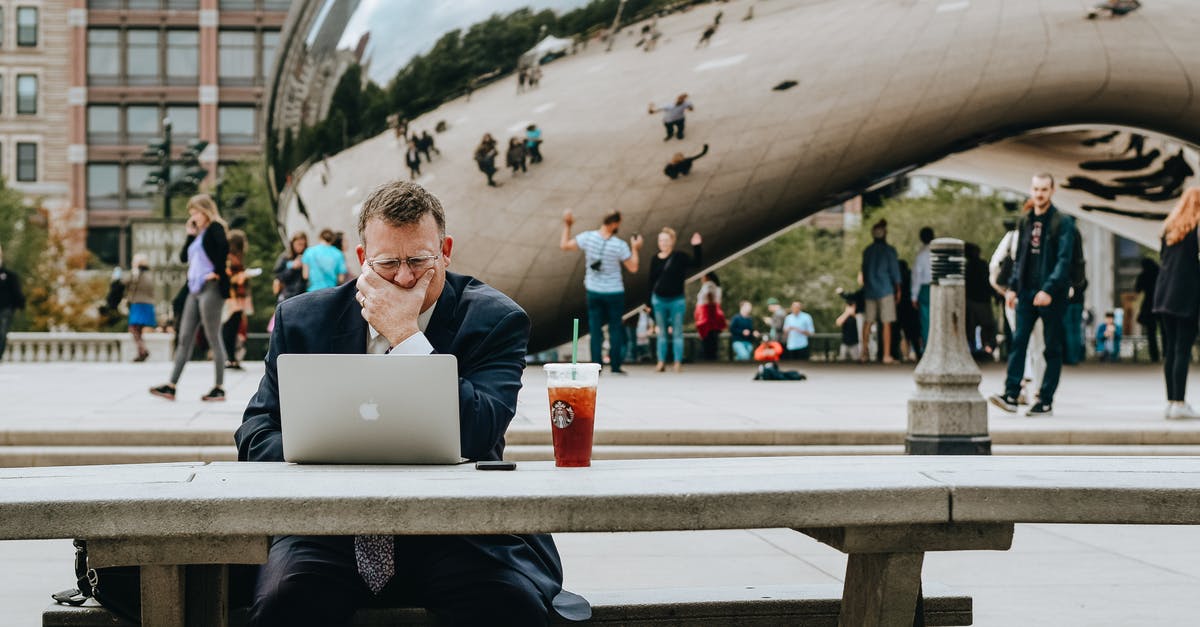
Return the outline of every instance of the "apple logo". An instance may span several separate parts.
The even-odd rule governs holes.
[[[359,405],[359,413],[361,418],[366,421],[374,421],[380,419],[379,405],[372,399]]]

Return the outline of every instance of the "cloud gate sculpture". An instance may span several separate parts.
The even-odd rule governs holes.
[[[705,262],[718,263],[834,201],[902,172],[998,140],[1064,124],[1109,125],[1152,131],[1190,145],[1200,143],[1200,37],[1200,4],[1192,0],[1158,0],[1122,18],[1087,20],[1080,0],[746,0],[695,4],[649,0],[468,0],[449,2],[354,0],[309,0],[295,3],[281,45],[267,118],[268,174],[276,187],[281,230],[344,230],[353,242],[355,214],[370,189],[387,180],[411,176],[442,199],[457,246],[452,269],[481,277],[516,299],[533,317],[532,351],[569,338],[571,317],[584,313],[583,256],[558,250],[562,211],[573,208],[579,228],[592,228],[608,210],[623,211],[622,235],[652,235],[664,226],[705,235]],[[524,138],[531,123],[541,130],[543,160],[516,171],[505,166],[510,138]],[[662,114],[648,111],[671,103],[683,92],[693,104],[680,138],[665,139]],[[417,173],[410,171],[397,129],[434,140]],[[498,141],[494,188],[477,165],[473,155],[485,132]],[[663,169],[676,153],[694,156],[709,147],[688,173],[669,177]],[[625,279],[629,306],[642,302],[649,282],[645,271]],[[1159,172],[1170,153],[1143,171]]]

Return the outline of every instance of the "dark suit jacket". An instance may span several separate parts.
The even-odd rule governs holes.
[[[458,359],[461,454],[470,460],[500,460],[504,449],[504,434],[515,413],[530,326],[527,314],[515,303],[497,290],[471,277],[449,273],[425,334],[437,353],[454,354]],[[239,461],[283,461],[276,362],[280,353],[365,353],[369,332],[355,297],[358,289],[352,281],[339,287],[301,294],[278,305],[265,371],[258,392],[250,401],[235,436]],[[562,589],[562,564],[550,535],[505,535],[501,536],[468,536],[465,540],[487,554],[529,576],[551,606],[566,618],[586,618],[591,612],[585,600]]]

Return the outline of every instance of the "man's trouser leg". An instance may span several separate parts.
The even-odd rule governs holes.
[[[626,347],[625,330],[622,320],[622,315],[624,307],[624,292],[604,295],[605,306],[610,340],[610,361],[611,369],[615,371],[620,369],[623,362]]]
[[[6,337],[10,327],[15,309],[9,308],[0,308],[0,360],[3,360],[4,355],[6,348]]]
[[[1063,362],[1065,308],[1066,310],[1065,296],[1056,296],[1049,306],[1039,308],[1039,315],[1042,320],[1045,346],[1046,369],[1040,390],[1039,400],[1046,405],[1051,404],[1060,379]]]
[[[605,319],[605,307],[602,295],[595,292],[587,291],[587,298],[588,322],[589,343],[591,354],[591,359],[594,363],[603,364],[603,326]]]
[[[1071,365],[1079,363],[1082,359],[1083,344],[1082,329],[1082,313],[1083,305],[1079,303],[1069,303],[1066,310],[1065,321],[1065,335],[1066,351],[1064,355],[1064,363]]]
[[[1016,398],[1020,393],[1022,380],[1024,375],[1026,355],[1030,336],[1034,324],[1037,320],[1037,311],[1032,304],[1033,292],[1019,294],[1016,309],[1016,327],[1014,333],[1013,343],[1009,356],[1005,386],[1005,394],[1011,398]]]
[[[930,285],[926,284],[920,286],[918,294],[918,302],[920,315],[921,335],[921,340],[920,353],[923,354],[925,348],[928,344],[928,339],[930,324]]]

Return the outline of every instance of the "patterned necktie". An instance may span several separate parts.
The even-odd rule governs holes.
[[[378,594],[394,576],[395,570],[393,537],[380,535],[360,535],[354,537],[355,553],[358,570],[365,583],[374,594]]]

